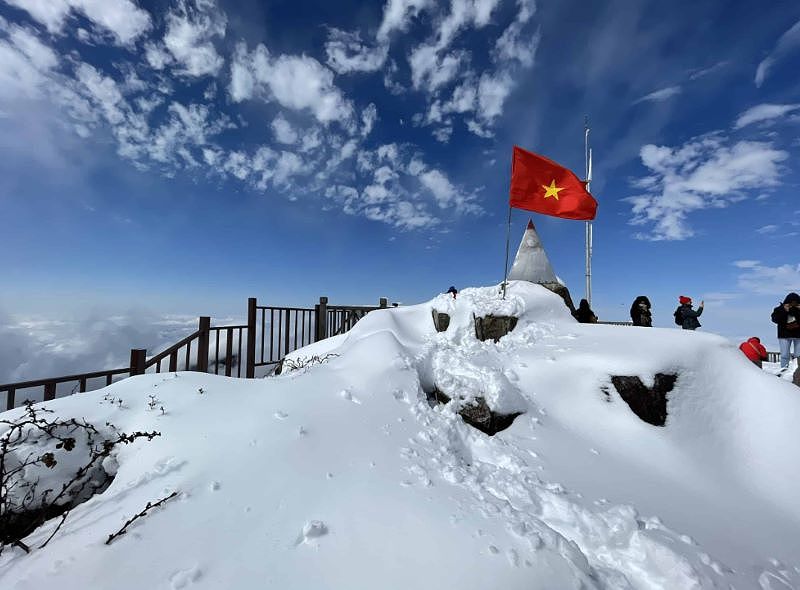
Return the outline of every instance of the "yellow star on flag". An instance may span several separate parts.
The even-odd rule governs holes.
[[[564,188],[560,188],[556,187],[554,178],[551,182],[550,186],[542,185],[545,190],[544,198],[553,197],[557,200],[559,199],[558,192],[564,190]]]

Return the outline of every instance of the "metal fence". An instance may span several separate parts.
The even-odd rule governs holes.
[[[369,312],[388,307],[387,299],[381,298],[377,306],[329,306],[327,297],[320,297],[318,304],[311,308],[259,305],[256,298],[248,299],[247,325],[212,326],[209,316],[200,316],[197,330],[158,354],[148,357],[146,349],[131,349],[129,366],[118,368],[0,385],[0,394],[6,394],[6,409],[11,409],[29,400],[49,401],[59,397],[100,388],[127,377],[142,374],[193,370],[220,375],[255,378],[257,368],[277,365],[288,353],[328,337],[347,332]]]

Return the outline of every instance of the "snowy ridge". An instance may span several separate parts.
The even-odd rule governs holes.
[[[0,587],[33,588],[56,582],[63,588],[422,588],[764,588],[800,588],[800,430],[800,396],[795,386],[757,369],[722,337],[684,331],[576,324],[558,296],[537,285],[512,281],[505,301],[494,287],[462,290],[456,300],[445,294],[422,305],[371,312],[347,334],[292,353],[297,358],[336,352],[326,362],[264,380],[246,381],[193,373],[143,376],[46,404],[60,415],[85,417],[98,425],[110,421],[122,429],[160,430],[162,437],[120,450],[116,478],[105,492],[76,508],[47,548],[26,555],[11,550],[0,556]],[[678,373],[663,429],[640,421],[610,385],[610,375],[637,375],[650,384],[656,372]],[[508,429],[490,437],[465,424],[456,411],[462,402],[479,395],[496,411],[523,412]],[[475,339],[472,315],[514,315],[520,318],[516,329],[496,344]],[[106,547],[104,538],[149,502],[177,490],[182,495],[134,525],[128,534]],[[445,405],[429,406],[424,391],[433,386],[460,397]],[[431,317],[432,308],[452,316],[448,330],[436,334]],[[31,536],[31,544],[48,536],[56,523],[49,523]],[[148,409],[147,395],[156,395],[165,413]],[[105,394],[124,399],[123,408],[102,401]]]

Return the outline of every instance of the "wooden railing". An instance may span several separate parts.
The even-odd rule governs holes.
[[[387,307],[387,300],[383,297],[377,306],[329,306],[327,297],[321,297],[313,308],[303,308],[259,305],[255,297],[248,300],[247,324],[227,326],[211,326],[210,316],[200,316],[197,331],[148,359],[146,349],[131,349],[129,367],[0,385],[0,394],[6,393],[6,409],[12,409],[28,399],[37,398],[48,401],[57,397],[104,387],[121,378],[148,373],[176,372],[190,370],[228,376],[242,377],[243,365],[245,378],[255,378],[257,368],[276,365],[290,352],[312,343],[349,330],[370,311]],[[57,389],[62,384],[73,384],[71,388]],[[24,397],[19,394],[23,389],[29,394]]]

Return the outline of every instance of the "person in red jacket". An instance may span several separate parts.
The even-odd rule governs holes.
[[[746,357],[760,368],[762,368],[762,362],[768,358],[766,348],[761,343],[759,337],[752,337],[741,344],[739,348],[744,353]]]

